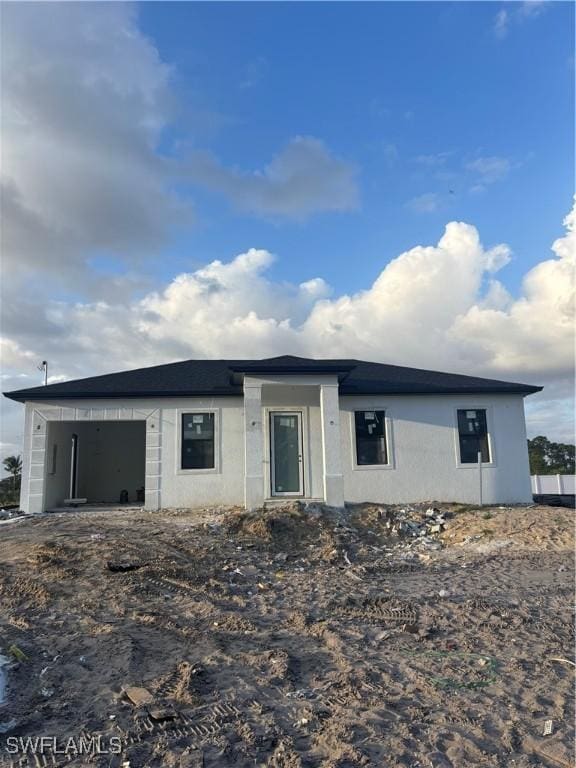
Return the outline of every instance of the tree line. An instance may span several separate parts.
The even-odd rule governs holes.
[[[575,474],[575,446],[571,444],[557,443],[549,441],[545,436],[539,436],[528,440],[528,447],[530,466],[530,472],[532,475]]]

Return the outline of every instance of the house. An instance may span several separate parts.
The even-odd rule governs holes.
[[[243,504],[249,509],[285,499],[319,500],[338,507],[347,502],[403,503],[431,500],[494,504],[531,501],[523,399],[542,387],[347,359],[311,359],[284,356],[260,360],[191,360],[10,392],[5,396],[26,404],[21,509],[33,513],[61,506],[67,498],[84,498],[93,503],[143,502],[146,509]]]

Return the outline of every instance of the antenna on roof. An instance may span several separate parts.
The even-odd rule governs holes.
[[[44,385],[47,385],[48,381],[48,361],[44,360],[41,364],[37,366],[38,370],[43,371],[44,371]]]

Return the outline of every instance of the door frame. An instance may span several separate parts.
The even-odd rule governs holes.
[[[271,497],[284,497],[301,498],[305,496],[305,481],[304,440],[303,425],[304,417],[303,410],[294,409],[270,408],[268,415],[269,449],[270,475],[269,479],[270,483],[270,493]],[[299,491],[281,492],[275,490],[275,473],[274,450],[274,417],[277,416],[296,416],[298,424],[299,462]]]

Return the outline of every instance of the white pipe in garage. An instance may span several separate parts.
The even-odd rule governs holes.
[[[482,454],[480,450],[477,455],[478,457],[478,468],[479,490],[479,505],[482,506],[483,502],[482,476]]]
[[[78,453],[78,435],[73,433],[72,438],[71,460],[70,483],[70,498],[74,500],[77,496],[77,475]]]

